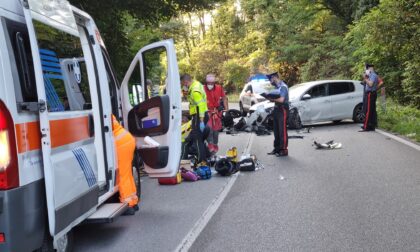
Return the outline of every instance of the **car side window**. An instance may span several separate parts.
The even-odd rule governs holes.
[[[312,100],[314,98],[316,98],[323,97],[327,95],[326,88],[326,84],[321,84],[323,85],[318,85],[314,87],[311,88],[307,93],[307,94],[311,95]]]
[[[337,83],[330,83],[329,86],[329,94],[332,95],[337,95],[352,92],[354,91],[354,87],[353,83],[347,82],[339,82]]]

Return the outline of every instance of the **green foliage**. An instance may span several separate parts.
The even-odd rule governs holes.
[[[354,71],[354,76],[358,76],[362,70],[361,66],[366,62],[370,62],[374,64],[384,78],[387,89],[400,103],[406,104],[410,104],[420,107],[419,86],[419,81],[420,49],[418,44],[420,40],[420,3],[414,0],[383,0],[380,4],[351,27],[350,31],[347,35],[347,40],[352,52],[351,56],[355,66]]]
[[[249,76],[249,72],[248,68],[235,59],[232,59],[225,62],[224,62],[221,75],[224,76],[225,80],[226,80],[225,85],[225,89],[229,92],[235,91],[239,91],[243,86]]]
[[[420,110],[410,106],[403,106],[388,99],[386,103],[386,111],[381,110],[378,105],[378,119],[379,127],[390,131],[395,132],[412,139],[420,143]]]
[[[418,0],[284,0],[280,1],[266,0],[200,0],[148,1],[140,0],[116,1],[70,0],[74,3],[94,16],[103,36],[120,77],[124,74],[132,56],[144,45],[166,38],[173,38],[176,43],[180,72],[193,74],[198,80],[203,81],[207,73],[215,73],[230,91],[240,91],[249,76],[261,72],[279,71],[286,82],[290,85],[301,82],[322,79],[360,79],[363,72],[365,62],[373,63],[380,74],[384,79],[388,94],[401,103],[420,108],[420,49],[418,45],[420,40],[420,4]]]
[[[138,22],[134,23],[141,29],[152,26],[156,26],[161,22],[167,21],[182,12],[194,11],[213,8],[215,4],[224,0],[175,0],[171,1],[161,0],[155,0],[151,1],[143,0],[126,0],[122,1],[108,0],[69,0],[73,5],[87,12],[94,18],[103,38],[119,79],[122,79],[135,53],[133,53],[133,41],[129,33],[127,33],[127,26],[131,26],[128,16],[135,17]],[[148,40],[147,31],[141,38],[143,41]],[[135,40],[134,44],[143,44]],[[148,35],[153,35],[150,31]],[[162,36],[154,36],[159,38]]]

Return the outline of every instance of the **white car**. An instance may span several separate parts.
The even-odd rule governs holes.
[[[355,122],[359,123],[364,121],[364,115],[362,107],[363,97],[363,87],[360,81],[350,80],[323,80],[304,83],[295,85],[289,88],[290,113],[288,123],[290,128],[299,128],[305,125],[321,122],[332,121],[336,123],[346,119],[351,119]],[[274,106],[273,102],[266,101],[255,105],[250,108],[250,112],[256,111],[259,106],[264,106],[265,109],[271,111]]]
[[[265,78],[258,79],[254,79],[247,83],[240,94],[239,101],[240,99],[239,104],[240,110],[243,115],[246,115],[249,111],[252,106],[256,104],[267,100],[259,94],[262,94],[260,93],[269,92],[272,88],[272,87],[269,81],[264,77]]]

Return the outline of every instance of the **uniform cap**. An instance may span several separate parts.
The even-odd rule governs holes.
[[[279,76],[278,72],[275,72],[267,75],[266,76],[269,80],[273,77],[279,77]]]
[[[375,67],[374,66],[373,64],[366,63],[365,65],[365,69],[367,69],[371,67]]]

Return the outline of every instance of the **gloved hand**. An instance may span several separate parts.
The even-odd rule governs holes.
[[[205,125],[203,121],[201,121],[200,124],[200,131],[203,132],[204,132],[205,128]]]

